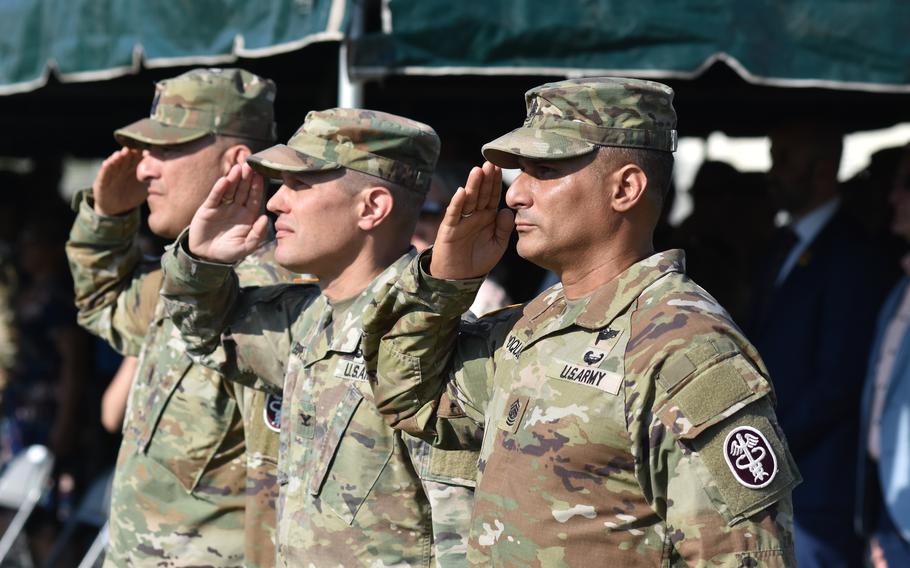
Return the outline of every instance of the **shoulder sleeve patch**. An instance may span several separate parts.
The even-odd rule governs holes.
[[[695,451],[690,459],[698,461],[695,468],[701,478],[705,490],[721,515],[731,525],[751,516],[779,500],[789,498],[790,492],[801,480],[798,470],[778,430],[769,401],[765,399],[750,405],[735,416],[706,430],[696,439],[689,442]]]

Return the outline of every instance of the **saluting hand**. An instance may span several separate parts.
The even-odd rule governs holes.
[[[505,252],[514,223],[514,215],[510,209],[498,209],[502,186],[502,170],[488,161],[481,167],[473,168],[464,187],[457,190],[446,211],[435,240],[429,272],[435,277],[443,279],[464,279],[484,276],[495,266]]]
[[[100,215],[111,216],[125,213],[139,206],[146,200],[148,193],[147,185],[137,179],[137,167],[142,158],[141,151],[127,147],[123,147],[104,160],[96,176],[92,186],[95,212]]]
[[[205,260],[226,263],[236,262],[256,250],[266,235],[268,223],[267,217],[260,213],[264,190],[264,182],[261,176],[255,173],[247,164],[233,166],[229,173],[217,181],[204,202],[194,215],[189,229],[189,249],[191,253]]]

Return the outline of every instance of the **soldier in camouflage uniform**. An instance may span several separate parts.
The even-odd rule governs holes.
[[[156,234],[174,239],[189,222],[217,178],[274,140],[273,106],[275,91],[273,82],[239,69],[198,69],[158,83],[150,117],[115,131],[115,138],[125,147],[104,161],[91,190],[78,195],[75,202],[78,215],[66,247],[75,283],[80,322],[124,354],[139,355],[139,366],[129,396],[112,495],[108,566],[274,566],[277,433],[265,417],[267,394],[238,389],[211,370],[191,362],[175,327],[166,317],[158,298],[161,281],[160,259],[142,259],[138,246],[139,207],[146,199],[150,210],[149,225]],[[273,263],[274,241],[261,247],[236,268],[241,283],[248,285],[291,281],[291,275]]]
[[[774,416],[772,388],[759,356],[719,304],[685,275],[683,251],[653,252],[651,237],[671,173],[676,138],[672,91],[663,84],[627,79],[593,78],[542,85],[526,93],[528,116],[523,126],[484,146],[483,155],[492,162],[474,169],[451,203],[433,249],[417,258],[397,282],[389,282],[365,317],[363,342],[368,369],[378,364],[374,391],[378,408],[395,427],[448,448],[472,447],[474,425],[485,428],[469,546],[469,561],[479,566],[708,566],[793,567],[791,491],[800,479]],[[474,322],[458,323],[481,281],[505,251],[513,225],[518,231],[518,253],[560,276],[561,282],[524,306],[509,308]],[[524,170],[507,192],[508,210],[497,211],[502,173],[495,165]]]
[[[166,276],[162,292],[170,317],[178,324],[192,356],[239,382],[284,392],[280,437],[278,549],[279,566],[431,566],[464,566],[466,541],[477,456],[475,452],[442,452],[388,427],[374,406],[360,350],[361,316],[377,288],[396,278],[415,254],[408,244],[438,156],[440,140],[430,127],[395,115],[358,109],[333,109],[311,113],[290,141],[255,155],[217,184],[187,231],[164,261]],[[231,266],[256,245],[266,220],[258,214],[262,181],[249,167],[284,182],[267,207],[277,215],[275,259],[287,268],[316,275],[319,286],[287,285],[239,290]]]
[[[13,301],[17,281],[14,264],[9,250],[5,243],[0,242],[0,403],[2,403],[8,384],[9,377],[16,361],[18,342]]]

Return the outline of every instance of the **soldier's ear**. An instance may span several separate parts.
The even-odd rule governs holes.
[[[225,148],[222,154],[221,163],[222,175],[226,175],[234,165],[242,165],[251,154],[251,150],[245,144],[231,144]]]
[[[365,231],[369,231],[375,229],[389,217],[393,209],[394,203],[394,198],[391,191],[387,188],[382,186],[374,186],[362,190],[358,195],[358,227]]]
[[[628,212],[644,199],[648,183],[647,175],[638,165],[630,163],[616,170],[613,175],[611,203],[614,211],[622,213]]]

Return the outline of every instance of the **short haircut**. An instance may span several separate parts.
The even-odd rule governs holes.
[[[353,195],[359,192],[366,187],[373,187],[377,186],[384,187],[389,190],[393,197],[394,203],[392,215],[396,222],[401,224],[402,230],[406,230],[408,235],[412,233],[419,217],[420,212],[426,196],[426,192],[411,188],[356,170],[346,168],[342,181],[343,187]]]
[[[598,156],[605,173],[614,171],[628,164],[636,164],[647,176],[649,193],[653,196],[662,200],[667,194],[671,185],[674,162],[673,153],[650,149],[621,147],[605,146],[598,149]]]
[[[264,150],[274,145],[273,142],[245,137],[229,135],[216,135],[216,142],[223,143],[225,147],[237,144],[241,144],[246,146],[250,149],[251,153],[256,153]]]

